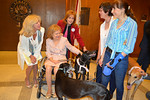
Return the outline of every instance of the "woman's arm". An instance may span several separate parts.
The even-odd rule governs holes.
[[[96,62],[98,62],[100,60],[101,54],[101,41],[99,39],[98,51]]]
[[[23,54],[25,54],[28,58],[31,54],[31,52],[29,50],[29,38],[25,37],[24,35],[20,35],[20,39],[19,37],[20,41],[19,49],[21,49],[19,51]]]
[[[128,30],[127,43],[125,44],[126,46],[124,50],[122,51],[127,55],[133,52],[135,43],[136,42],[137,34],[138,34],[137,29],[137,23],[134,21],[130,21],[129,25],[128,26]]]
[[[46,39],[46,55],[48,59],[52,57],[52,54],[50,49],[51,47],[50,46],[51,42],[50,44],[50,39]]]
[[[102,67],[104,57],[106,49],[105,47],[103,51],[103,52],[99,61],[99,65]]]
[[[68,49],[72,52],[78,55],[79,53],[82,54],[82,52],[78,49],[70,44],[68,40],[66,38],[65,44]]]

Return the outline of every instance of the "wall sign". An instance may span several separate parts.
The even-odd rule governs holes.
[[[26,16],[27,16],[32,13],[32,11],[30,5],[24,0],[16,0],[15,2],[11,4],[9,11],[10,12],[10,16],[15,20],[20,23],[22,23]]]

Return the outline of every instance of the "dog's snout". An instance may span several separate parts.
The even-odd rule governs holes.
[[[130,83],[127,83],[127,85],[130,85]]]

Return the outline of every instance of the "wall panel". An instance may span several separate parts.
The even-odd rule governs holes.
[[[0,50],[3,51],[13,51],[17,50],[17,45],[19,40],[19,36],[18,33],[20,29],[21,28],[17,27],[18,23],[11,18],[9,14],[9,8],[12,3],[16,1],[17,0],[1,0],[0,7],[1,14],[0,15],[0,35],[1,33],[0,42]],[[47,30],[48,27],[52,24],[56,24],[58,20],[63,18],[65,14],[66,0],[33,0],[24,0],[27,1],[29,3],[32,9],[32,13],[41,16],[42,20],[42,26]],[[44,42],[42,50],[45,50],[45,40],[44,38]]]
[[[99,28],[100,24],[104,21],[99,18],[98,9],[99,11],[99,6],[102,2],[106,2],[106,0],[86,0],[81,0],[81,6],[84,7],[89,7],[90,9],[89,25],[80,25],[81,32],[81,36],[83,39],[88,50],[96,50],[98,49],[99,33]],[[141,20],[141,16],[145,14],[148,15],[149,15],[150,1],[150,0],[127,0],[127,1],[133,10],[134,13],[137,19],[138,29],[138,35],[137,40],[135,46],[134,52],[130,55],[133,56],[138,57],[140,50],[139,45],[142,39],[143,35],[143,27],[145,22],[142,22]],[[107,1],[114,2],[111,0],[107,0]]]
[[[57,22],[58,20],[63,18],[65,15],[66,10],[73,9],[71,10],[75,10],[75,8],[76,0],[30,0],[25,0],[28,2],[32,8],[33,13],[36,14],[40,15],[42,19],[42,27],[43,25],[46,29],[52,24],[58,23]],[[10,5],[16,0],[1,0],[0,7],[0,13],[1,11],[0,18],[0,35],[1,33],[0,42],[0,49],[1,51],[5,51],[16,50],[19,36],[18,33],[20,29],[21,28],[17,27],[18,23],[11,18],[9,14],[9,9]],[[82,25],[80,26],[81,32],[81,36],[83,39],[88,50],[95,50],[98,48],[99,34],[99,27],[103,20],[100,20],[98,12],[99,8],[99,5],[106,0],[81,0],[81,6],[90,8],[89,23],[88,25]],[[145,22],[141,22],[141,16],[145,14],[145,15],[149,15],[150,1],[150,0],[127,0],[131,6],[137,19],[138,27],[138,34],[137,41],[135,45],[135,49],[133,53],[132,52],[132,56],[138,56],[138,55],[140,51],[139,45],[142,39],[143,35],[143,27]],[[42,50],[45,50],[45,39],[44,42]],[[111,1],[112,3],[112,0],[108,0],[106,1]]]

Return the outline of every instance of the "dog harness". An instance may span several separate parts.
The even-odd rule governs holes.
[[[89,71],[90,70],[86,67],[84,66],[86,65],[81,65],[79,62],[79,58],[77,58],[77,64],[79,65],[79,69],[78,73],[83,73],[83,71],[81,71],[81,68],[84,68],[88,73]]]

